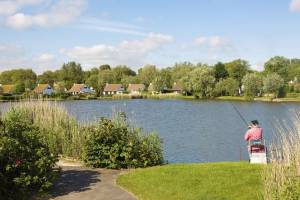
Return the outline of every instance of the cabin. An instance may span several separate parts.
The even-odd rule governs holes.
[[[178,83],[174,82],[173,86],[171,90],[173,93],[178,94],[182,94],[183,93],[183,89],[182,88]]]
[[[2,94],[7,95],[12,95],[13,93],[13,85],[1,85],[0,83],[0,88],[2,88]]]
[[[87,94],[92,94],[94,92],[92,88],[84,84],[76,84],[74,83],[72,87],[69,91],[69,93],[73,94],[71,95]]]
[[[104,87],[103,95],[110,95],[119,94],[123,94],[124,92],[124,87],[120,84],[106,84],[105,89]]]
[[[48,84],[38,84],[38,86],[32,91],[35,93],[41,95],[52,95],[54,92],[53,88]]]
[[[143,84],[129,84],[127,90],[131,95],[140,95],[142,91],[143,92],[145,89],[145,85]]]

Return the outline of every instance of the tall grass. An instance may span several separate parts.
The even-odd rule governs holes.
[[[288,128],[285,126],[278,127],[278,132],[277,141],[272,144],[269,151],[270,163],[264,170],[264,188],[265,186],[264,199],[267,200],[300,200],[300,115],[299,113],[295,115],[294,124],[294,128]]]
[[[51,151],[51,152],[59,154],[76,158],[79,158],[81,154],[84,141],[85,133],[85,127],[83,124],[79,124],[74,118],[70,116],[64,107],[56,102],[40,101],[25,101],[20,103],[12,104],[12,109],[23,110],[30,116],[36,126],[39,127]]]

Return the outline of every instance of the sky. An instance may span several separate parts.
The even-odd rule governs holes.
[[[239,58],[248,60],[253,69],[262,70],[264,62],[273,56],[279,55],[291,58],[300,57],[300,0],[253,0],[249,1],[241,0],[158,0],[145,1],[137,0],[0,0],[0,71],[18,68],[30,68],[39,73],[48,70],[55,70],[60,68],[62,64],[71,61],[79,62],[85,70],[105,64],[113,66],[121,64],[130,66],[134,71],[146,64],[153,64],[160,68],[171,66],[176,62],[189,61],[195,63],[202,63],[213,64],[219,61],[226,62]]]

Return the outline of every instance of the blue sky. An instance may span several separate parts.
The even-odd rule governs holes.
[[[172,66],[175,62],[187,61],[212,64],[218,61],[224,62],[239,58],[248,60],[253,68],[261,71],[264,61],[275,55],[282,55],[288,57],[300,57],[300,0],[263,0],[253,0],[249,1],[235,0],[167,0],[161,1],[155,0],[149,1],[131,0],[0,0],[0,71],[15,68],[32,68],[38,73],[47,70],[52,70],[60,68],[62,63],[74,60],[81,63],[84,69],[87,69],[107,63],[112,65],[125,64],[136,70],[146,64],[154,64],[160,67]]]

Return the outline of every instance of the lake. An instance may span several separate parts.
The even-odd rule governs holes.
[[[247,127],[234,109],[233,104],[248,122],[256,118],[264,129],[264,137],[268,143],[272,140],[277,130],[278,123],[285,123],[290,126],[295,113],[299,108],[300,104],[294,103],[274,103],[252,102],[207,101],[193,100],[141,100],[101,100],[79,101],[65,101],[60,103],[64,105],[71,115],[82,121],[94,121],[103,116],[111,117],[112,113],[119,112],[125,112],[130,122],[139,127],[142,127],[145,132],[157,132],[163,140],[165,160],[172,163],[185,162],[205,162],[228,161],[235,161],[240,160],[240,154],[242,154],[242,158],[246,160],[248,159],[246,143],[242,140]],[[0,109],[7,107],[10,103],[0,103]]]

